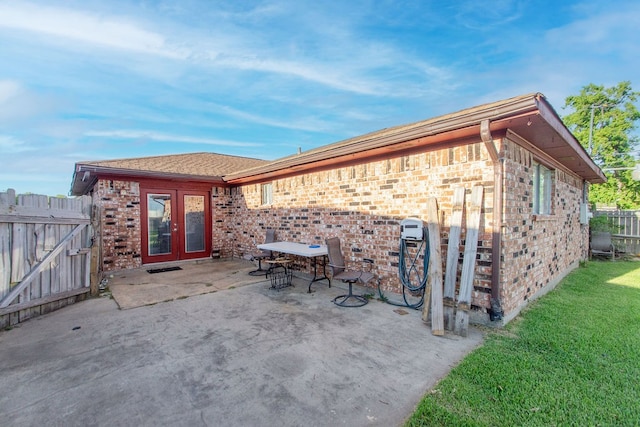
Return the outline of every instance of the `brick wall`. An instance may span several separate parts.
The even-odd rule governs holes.
[[[236,211],[233,200],[232,193],[237,193],[237,189],[213,187],[212,190],[212,201],[211,205],[212,213],[212,248],[214,251],[219,250],[221,257],[234,257],[234,241],[236,233],[236,228],[243,226],[235,220],[233,216]],[[255,243],[262,243],[262,240]]]
[[[480,227],[479,262],[475,285],[474,304],[488,309],[491,272],[491,233],[493,186],[493,167],[483,143],[458,147],[307,174],[273,181],[273,205],[261,207],[261,184],[244,185],[232,193],[232,210],[228,213],[235,223],[230,229],[233,236],[235,256],[242,256],[255,248],[255,243],[263,242],[266,228],[275,228],[277,239],[311,243],[323,243],[327,237],[340,236],[347,262],[359,267],[363,257],[374,259],[375,273],[381,278],[383,289],[401,291],[398,278],[399,222],[406,217],[417,217],[426,221],[426,202],[429,197],[436,197],[439,203],[444,246],[447,236],[453,191],[454,187],[463,186],[469,191],[474,184],[482,184],[485,188],[484,208]]]
[[[141,267],[140,203],[140,195],[139,184],[135,182],[112,180],[99,180],[94,188],[93,199],[94,204],[99,207],[102,251],[101,258],[102,270],[107,271]]]
[[[426,202],[429,197],[436,197],[439,202],[443,261],[445,257],[453,191],[458,186],[466,187],[468,195],[475,184],[484,185],[484,193],[472,303],[476,321],[481,320],[490,306],[492,262],[491,255],[493,216],[493,166],[483,143],[469,145],[377,161],[325,171],[309,173],[273,181],[273,204],[268,206],[261,205],[261,184],[212,189],[212,246],[224,257],[249,257],[264,240],[266,228],[275,228],[277,239],[322,244],[327,237],[340,237],[347,262],[358,268],[363,258],[373,258],[375,271],[384,290],[398,292],[402,289],[398,278],[399,222],[406,217],[417,217],[426,221]],[[505,140],[504,145],[504,218],[502,230],[501,300],[506,318],[513,316],[532,298],[549,289],[587,255],[588,229],[579,224],[579,206],[582,199],[582,184],[578,176],[554,168],[552,216],[536,216],[532,215],[532,168],[533,154],[513,141]],[[102,245],[102,266],[105,271],[139,267],[141,260],[139,185],[134,182],[100,180],[95,188],[94,202],[101,207]],[[296,259],[299,269],[309,268],[306,259]],[[461,246],[459,265],[460,271],[463,250]]]
[[[485,191],[479,235],[477,260],[471,306],[480,314],[490,307],[492,262],[491,256],[493,209],[493,167],[483,143],[447,149],[292,177],[273,181],[273,206],[261,206],[261,184],[248,185],[231,191],[230,215],[235,225],[227,228],[233,237],[233,256],[243,256],[263,240],[266,228],[275,228],[279,239],[321,244],[326,237],[339,236],[348,262],[358,266],[363,257],[375,259],[375,273],[380,276],[384,290],[401,291],[398,275],[399,222],[410,215],[427,221],[425,205],[428,197],[436,197],[440,206],[443,260],[446,249],[453,188],[464,185],[469,195],[472,185],[483,184]],[[504,314],[516,313],[528,300],[576,266],[586,255],[587,229],[579,224],[579,206],[582,198],[581,181],[578,177],[558,169],[554,170],[553,201],[553,215],[545,217],[532,215],[532,182],[531,171],[532,153],[510,141],[505,141],[505,171],[503,236],[501,282]]]
[[[552,189],[552,215],[533,215],[532,168],[533,154],[511,141],[505,141],[505,161],[506,181],[504,205],[504,224],[502,238],[502,254],[504,261],[501,272],[502,280],[502,305],[505,313],[515,313],[532,298],[562,277],[580,261],[585,259],[588,242],[588,228],[580,225],[579,209],[582,198],[582,183],[578,177],[558,169],[554,170]]]

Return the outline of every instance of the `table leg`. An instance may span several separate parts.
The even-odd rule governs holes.
[[[323,257],[322,269],[323,267],[322,276],[319,277],[317,273],[317,262],[316,257],[312,257],[313,263],[313,268],[314,274],[312,279],[309,284],[308,289],[308,293],[311,293],[311,286],[314,282],[324,280],[326,279],[328,282],[330,288],[331,286],[331,282],[329,278],[326,274],[327,257],[325,254]]]

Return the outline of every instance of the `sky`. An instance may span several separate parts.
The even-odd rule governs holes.
[[[211,152],[272,160],[387,127],[420,121],[484,103],[541,91],[562,117],[570,111],[563,109],[566,96],[579,94],[582,87],[592,83],[609,87],[626,80],[640,91],[640,2],[636,0],[578,1],[542,0],[448,1],[426,0],[233,0],[64,0],[29,1],[0,0],[0,193],[11,187],[19,193],[68,195],[75,162],[198,152]]]

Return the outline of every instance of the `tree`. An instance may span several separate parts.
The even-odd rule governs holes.
[[[606,174],[608,182],[591,186],[589,197],[591,203],[615,204],[619,209],[640,209],[640,182],[633,180],[631,171],[637,163],[635,152],[638,142],[638,137],[632,134],[640,117],[640,113],[634,104],[638,99],[640,92],[633,91],[630,82],[624,81],[612,87],[607,87],[590,84],[583,87],[579,95],[567,96],[564,108],[569,108],[573,111],[562,119],[591,156],[594,161]]]

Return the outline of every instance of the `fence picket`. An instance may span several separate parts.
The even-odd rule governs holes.
[[[0,223],[0,299],[10,292],[11,274],[11,263],[10,259],[11,245],[10,235],[11,228],[11,224],[5,223]]]
[[[615,210],[603,209],[601,210],[596,210],[594,216],[606,216],[617,229],[612,235],[617,251],[632,255],[640,256],[640,210]]]
[[[71,199],[50,197],[42,195],[16,195],[14,190],[10,189],[5,192],[0,192],[0,302],[3,307],[0,311],[0,327],[6,327],[73,302],[79,297],[89,292],[89,275],[91,260],[89,256],[68,256],[66,248],[84,248],[89,240],[87,226],[90,222],[91,204],[91,197],[87,196]],[[73,229],[74,235],[62,241]]]

